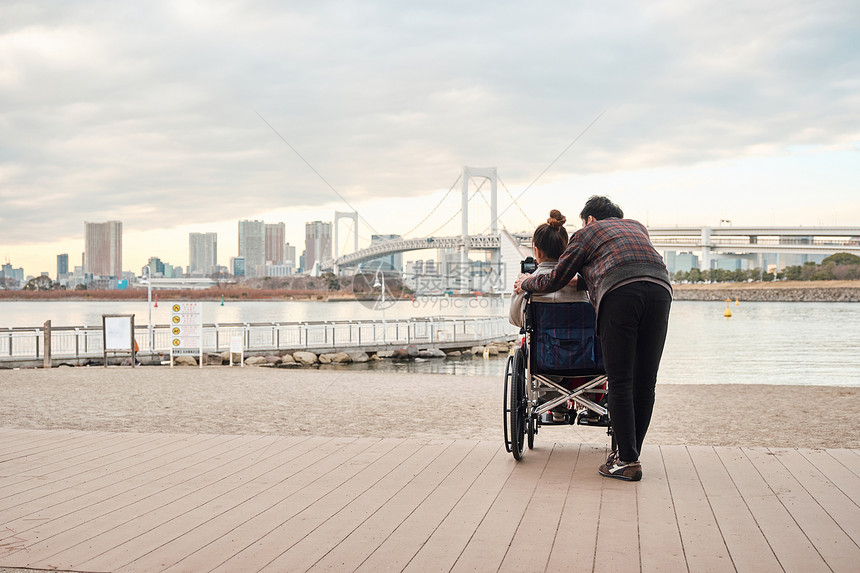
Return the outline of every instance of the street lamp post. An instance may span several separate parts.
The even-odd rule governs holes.
[[[150,356],[154,355],[154,347],[152,320],[152,292],[151,273],[151,269],[148,265],[142,268],[144,268],[146,272],[146,280],[148,292],[148,332]]]
[[[381,305],[382,315],[383,337],[383,342],[387,345],[386,332],[385,307],[385,279],[384,274],[381,269],[378,269],[376,273],[373,288],[381,287]]]

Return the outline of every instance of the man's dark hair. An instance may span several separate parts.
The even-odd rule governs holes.
[[[580,214],[581,219],[586,220],[590,216],[597,220],[601,220],[612,217],[619,218],[623,218],[623,212],[620,207],[611,201],[608,197],[595,195],[589,198]]]

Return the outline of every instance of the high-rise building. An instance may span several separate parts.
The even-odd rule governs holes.
[[[231,271],[234,276],[245,276],[245,262],[244,258],[240,257],[231,257],[230,262],[230,267]]]
[[[286,261],[285,252],[285,223],[277,223],[275,224],[265,224],[265,260],[267,265],[281,265]]]
[[[331,258],[332,256],[332,223],[328,222],[315,221],[306,223],[305,261],[303,267],[304,272],[308,272],[312,271],[315,264]]]
[[[68,264],[69,260],[69,256],[67,253],[57,255],[57,281],[69,274],[68,273],[69,266]]]
[[[122,221],[109,221],[104,223],[95,223],[85,222],[85,272],[96,277],[120,277],[122,272]]]
[[[238,257],[244,259],[244,270],[245,276],[252,277],[257,276],[257,266],[264,268],[266,260],[265,225],[264,221],[248,220],[243,220],[238,222]]]
[[[216,271],[217,263],[217,233],[189,233],[189,275],[194,276],[208,276],[212,274]]]
[[[297,260],[296,257],[296,247],[286,243],[285,246],[285,256],[284,263],[292,263],[293,267],[296,267]]]

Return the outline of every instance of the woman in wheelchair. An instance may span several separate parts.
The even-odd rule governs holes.
[[[528,295],[521,293],[512,295],[509,318],[512,324],[521,327],[522,342],[509,359],[505,382],[505,399],[504,414],[506,448],[519,460],[522,456],[526,433],[529,448],[533,447],[534,436],[542,425],[581,424],[607,427],[609,423],[605,402],[606,380],[602,367],[602,359],[595,335],[595,316],[586,292],[578,290],[573,283],[551,293]],[[565,218],[558,210],[552,210],[548,221],[536,229],[533,238],[536,268],[524,270],[539,275],[551,273],[568,242],[568,235],[564,228]]]
[[[568,234],[564,226],[566,219],[558,210],[552,210],[547,222],[537,227],[533,236],[534,258],[538,264],[533,274],[537,275],[551,273],[568,243]],[[542,302],[559,303],[570,302],[589,303],[586,291],[578,291],[575,285],[567,285],[561,290],[531,297],[534,302]],[[525,321],[526,301],[524,293],[512,295],[509,316],[509,320],[514,326],[523,327]],[[551,409],[553,422],[563,422],[569,411],[567,401]],[[560,391],[550,388],[539,389],[541,401],[546,401],[561,395]],[[567,387],[572,387],[573,380],[560,376],[550,376],[553,381]]]

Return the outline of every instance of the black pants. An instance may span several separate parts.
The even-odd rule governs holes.
[[[598,329],[608,381],[609,409],[613,431],[617,441],[619,457],[623,461],[630,462],[638,460],[641,448],[650,423],[654,404],[656,379],[667,333],[671,296],[665,287],[651,282],[639,281],[622,286],[605,295],[600,304],[598,323]]]

